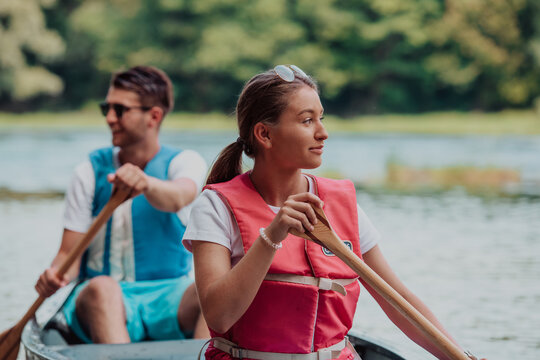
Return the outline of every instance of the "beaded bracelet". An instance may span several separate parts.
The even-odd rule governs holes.
[[[259,231],[261,238],[269,245],[276,250],[280,249],[282,247],[282,243],[277,244],[271,241],[265,233],[264,230],[265,230],[264,228],[260,228]]]

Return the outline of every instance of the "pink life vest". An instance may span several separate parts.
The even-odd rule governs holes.
[[[268,272],[269,276],[281,276],[276,274],[290,274],[308,277],[331,279],[351,279],[345,287],[347,296],[332,290],[322,290],[317,286],[284,281],[264,280],[255,298],[245,313],[225,334],[211,333],[237,344],[240,348],[266,352],[293,353],[305,354],[329,347],[341,341],[351,328],[360,289],[356,274],[336,256],[326,249],[312,242],[290,234],[283,242],[283,247],[276,252],[274,259]],[[227,182],[210,185],[206,187],[218,192],[230,209],[239,227],[245,254],[259,235],[259,228],[268,226],[275,216],[253,185],[247,172]],[[347,180],[334,180],[310,176],[314,179],[315,192],[324,202],[324,210],[334,230],[342,240],[348,244],[357,255],[361,257],[359,242],[357,210],[355,190],[353,184]],[[227,359],[231,356],[211,347],[207,353],[210,358]]]

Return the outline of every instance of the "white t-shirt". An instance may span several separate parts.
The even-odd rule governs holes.
[[[92,206],[95,188],[95,174],[89,159],[76,167],[75,171],[65,197],[64,228],[70,230],[83,233],[87,231],[92,222]],[[172,159],[169,165],[168,174],[168,180],[173,180],[181,178],[188,178],[193,180],[197,186],[197,192],[201,191],[207,172],[207,165],[204,159],[196,152],[192,150],[184,150]],[[187,225],[193,203],[194,202],[182,208],[177,214],[183,224]],[[113,160],[115,168],[120,166],[118,157],[119,148],[114,148],[113,155]]]
[[[231,262],[233,266],[244,256],[243,244],[238,226],[229,208],[223,201],[218,193],[212,190],[206,189],[202,193],[193,204],[192,215],[182,241],[186,249],[192,251],[192,240],[212,242],[222,245],[231,250]],[[360,245],[361,252],[364,254],[375,246],[378,242],[381,236],[378,231],[361,208],[357,205]],[[313,181],[310,177],[306,177],[309,182],[309,191],[313,193],[314,191]],[[267,205],[276,213],[279,211],[279,207]]]

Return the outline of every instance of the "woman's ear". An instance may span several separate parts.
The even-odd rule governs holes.
[[[270,127],[262,122],[257,122],[259,123],[255,124],[253,132],[254,132],[255,141],[263,148],[269,149],[272,145],[270,137]]]

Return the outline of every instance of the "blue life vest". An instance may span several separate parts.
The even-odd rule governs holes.
[[[134,268],[134,273],[129,280],[136,281],[174,278],[186,275],[192,269],[192,255],[183,246],[181,242],[186,226],[181,222],[176,213],[165,212],[155,209],[147,200],[145,196],[141,194],[131,200],[131,227],[127,241],[132,249],[131,262]],[[109,275],[115,277],[115,272],[111,270],[111,262],[112,254],[119,246],[112,246],[114,228],[113,224],[118,208],[108,221],[104,232],[98,234],[82,257],[80,272],[80,278],[90,278],[100,275]],[[90,159],[95,175],[95,189],[92,207],[92,216],[96,217],[110,198],[113,185],[107,181],[107,175],[116,171],[113,161],[113,147],[94,150],[90,155]],[[163,180],[167,180],[169,165],[171,161],[181,151],[162,146],[157,155],[147,163],[144,172],[148,175]],[[121,276],[116,280],[126,280]],[[96,247],[98,251],[93,251],[92,246]],[[122,263],[116,267],[124,267]]]

